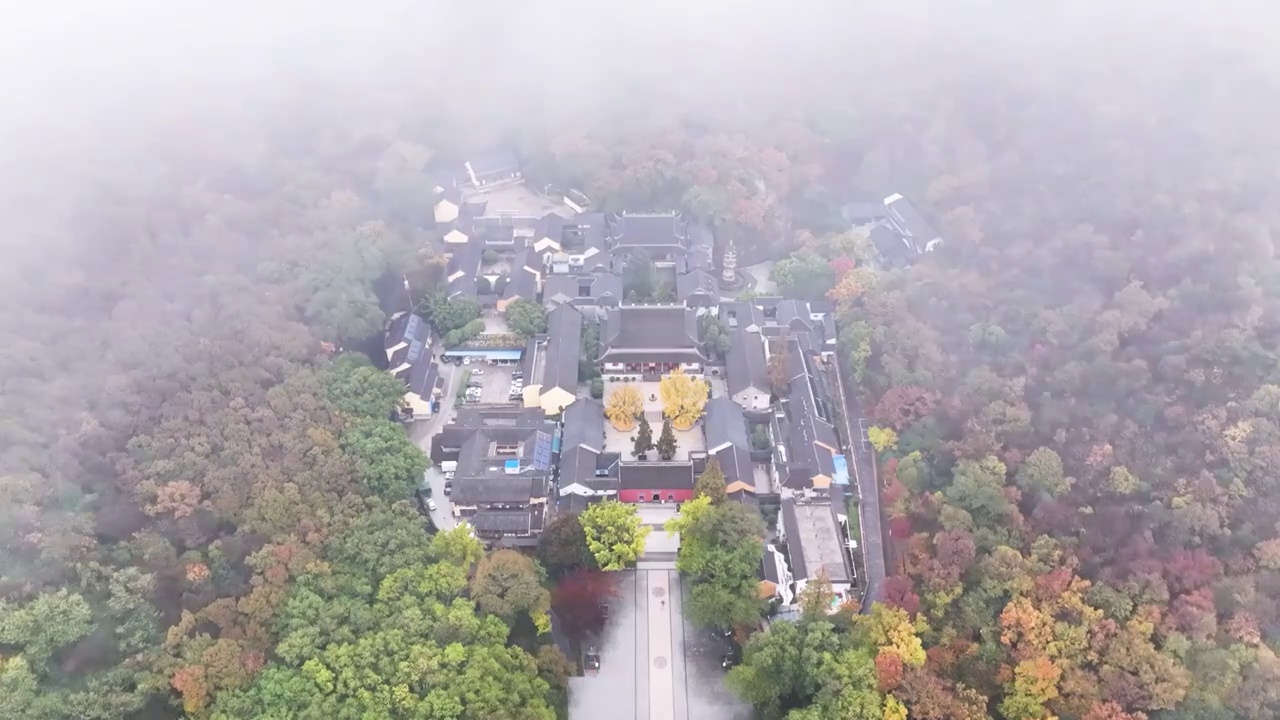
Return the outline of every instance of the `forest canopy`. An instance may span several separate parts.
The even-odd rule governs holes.
[[[458,342],[475,320],[473,307],[433,303],[446,262],[432,247],[431,187],[473,153],[515,148],[532,183],[582,189],[601,209],[680,208],[737,244],[743,264],[788,258],[776,278],[788,287],[825,288],[839,315],[841,360],[856,374],[877,430],[892,543],[886,603],[867,619],[812,619],[752,641],[732,682],[768,716],[1139,720],[1268,720],[1280,714],[1280,462],[1280,306],[1276,244],[1280,139],[1274,9],[1176,0],[1157,4],[1074,3],[1062,8],[913,0],[870,9],[851,3],[644,3],[625,9],[575,0],[555,14],[543,8],[429,4],[391,17],[366,8],[238,15],[162,4],[52,15],[34,8],[7,21],[0,76],[13,101],[0,126],[0,498],[0,717],[55,719],[292,716],[552,717],[564,688],[556,659],[509,642],[508,621],[474,603],[468,583],[481,554],[461,537],[427,535],[406,499],[426,460],[388,419],[400,389],[360,355],[379,343],[386,316],[417,300],[455,321]],[[947,242],[909,268],[872,272],[839,207],[901,191],[927,209]],[[581,29],[573,43],[546,43],[567,16]],[[510,42],[481,54],[468,44],[500,31]],[[544,599],[531,589],[521,614],[539,614]]]

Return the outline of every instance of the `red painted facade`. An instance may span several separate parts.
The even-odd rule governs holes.
[[[694,491],[690,489],[653,489],[649,490],[629,489],[621,489],[618,496],[619,500],[626,503],[651,502],[685,502],[693,499]]]

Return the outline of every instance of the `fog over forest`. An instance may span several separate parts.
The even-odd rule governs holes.
[[[1270,720],[1280,716],[1280,4],[1266,2],[929,0],[891,2],[722,0],[190,4],[143,1],[120,4],[77,2],[6,9],[0,30],[0,382],[0,718],[563,718],[577,666],[548,641],[547,614],[599,569],[575,517],[530,554],[486,550],[464,531],[427,532],[412,499],[429,459],[393,416],[406,389],[358,351],[377,346],[408,282],[435,313],[448,285],[432,193],[467,160],[499,149],[518,153],[528,186],[581,189],[598,211],[680,209],[751,263],[773,261],[782,291],[832,306],[840,364],[875,427],[888,581],[873,612],[810,613],[752,635],[725,683],[766,720]],[[894,193],[913,198],[947,241],[904,266],[887,267],[840,210]],[[738,527],[750,547],[734,560],[753,574],[762,555],[756,517]],[[754,574],[736,587],[757,621]]]

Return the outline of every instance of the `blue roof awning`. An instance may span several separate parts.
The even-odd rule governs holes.
[[[447,350],[443,353],[444,357],[460,357],[485,358],[493,360],[502,360],[519,361],[523,355],[523,349],[515,350],[456,349]]]

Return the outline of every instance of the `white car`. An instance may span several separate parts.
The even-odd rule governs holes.
[[[469,357],[464,357],[463,362],[464,365],[469,365],[471,362],[471,357],[467,356]]]
[[[477,368],[471,371],[471,376],[481,376],[485,374],[485,370]]]
[[[433,499],[428,498],[426,503],[427,507],[430,511],[437,511],[437,505]]]

